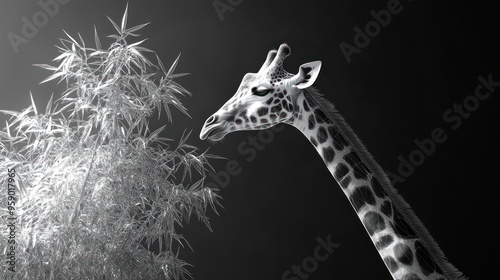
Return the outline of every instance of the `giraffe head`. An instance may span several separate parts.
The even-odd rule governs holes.
[[[240,85],[234,96],[230,99],[215,113],[206,120],[199,137],[203,140],[207,138],[213,141],[221,140],[227,134],[234,131],[249,130],[259,130],[268,128],[280,123],[286,123],[292,119],[297,108],[295,102],[297,97],[302,90],[312,85],[318,76],[321,66],[321,61],[306,63],[300,66],[298,73],[294,75],[287,72],[283,69],[283,63],[285,58],[290,55],[291,51],[288,45],[282,44],[277,51],[273,50],[269,52],[263,65],[257,73],[248,73],[244,76]]]

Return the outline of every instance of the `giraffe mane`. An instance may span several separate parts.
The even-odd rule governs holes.
[[[444,254],[423,224],[405,200],[398,193],[396,189],[392,185],[388,177],[380,166],[375,160],[358,137],[340,114],[332,103],[323,97],[323,94],[313,87],[304,89],[304,97],[322,109],[325,113],[339,128],[344,137],[346,137],[364,162],[380,182],[384,190],[388,193],[390,198],[393,203],[393,207],[397,208],[405,217],[408,221],[413,230],[417,233],[423,243],[431,253],[436,262],[443,271],[446,276],[453,280],[466,280],[467,278],[456,268],[448,261]]]

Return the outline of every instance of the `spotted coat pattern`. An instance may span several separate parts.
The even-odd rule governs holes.
[[[292,124],[301,130],[314,146],[349,200],[370,237],[381,257],[394,279],[447,279],[444,273],[422,242],[410,223],[405,218],[403,214],[395,207],[388,192],[377,177],[370,169],[336,123],[327,117],[325,112],[303,94],[296,101],[302,105],[297,117],[293,119]]]
[[[452,279],[447,277],[424,241],[417,233],[412,225],[395,203],[389,190],[383,186],[381,180],[370,167],[345,130],[318,101],[308,89],[316,79],[321,65],[320,61],[303,64],[295,76],[283,70],[283,61],[291,52],[287,44],[282,44],[278,51],[271,51],[259,72],[246,74],[236,94],[214,114],[208,118],[200,134],[200,138],[218,141],[231,132],[241,130],[254,130],[265,129],[280,123],[287,123],[299,129],[310,141],[315,148],[349,200],[393,278],[398,279]]]

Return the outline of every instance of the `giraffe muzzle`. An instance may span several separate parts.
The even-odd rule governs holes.
[[[224,125],[219,123],[210,125],[208,121],[203,127],[200,133],[200,139],[203,140],[207,139],[207,138],[212,141],[218,141],[224,138],[224,137],[227,133]]]

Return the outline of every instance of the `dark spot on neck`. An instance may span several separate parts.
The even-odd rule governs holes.
[[[308,119],[308,126],[309,130],[311,130],[315,127],[316,123],[316,121],[314,115],[311,114]]]
[[[393,208],[393,227],[396,234],[402,238],[409,239],[415,238],[417,236],[415,232],[408,222],[406,221],[404,217],[399,211],[399,210]]]
[[[359,155],[353,150],[344,156],[344,160],[353,168],[354,176],[358,179],[367,179],[367,177],[369,173],[369,171],[367,167],[364,162],[360,159]]]
[[[360,186],[355,189],[351,195],[349,199],[350,199],[351,203],[356,211],[357,212],[366,204],[375,205],[375,199],[370,189],[366,186]]]
[[[310,109],[306,99],[304,99],[303,104],[304,110],[307,112],[309,112]]]
[[[410,248],[410,247],[404,244],[397,244],[394,248],[394,254],[397,260],[406,265],[410,266],[413,262],[413,253]]]
[[[329,164],[334,161],[335,151],[330,147],[326,147],[328,148],[323,148],[323,155],[325,163]]]
[[[285,109],[286,107],[287,109],[288,103],[284,98],[281,102],[281,104]]]
[[[349,185],[352,180],[350,176],[346,176],[345,178],[340,181],[340,185],[345,189],[348,188]]]
[[[367,232],[368,230],[369,235],[372,235],[377,232],[384,230],[386,227],[385,222],[382,216],[375,212],[371,211],[367,213],[366,213],[364,217],[363,218],[363,224],[365,225]]]
[[[336,167],[335,169],[334,176],[337,180],[341,180],[343,177],[347,175],[349,171],[348,167],[344,164],[343,163],[339,163]]]
[[[338,128],[334,126],[329,126],[328,130],[333,142],[334,147],[339,151],[342,151],[347,145],[348,147],[348,142],[345,138],[340,132]]]
[[[318,130],[318,134],[317,132],[318,137],[318,141],[321,143],[322,143],[326,142],[327,138],[327,132],[325,128],[323,127],[319,127]]]
[[[322,123],[327,121],[328,119],[324,112],[320,109],[316,109],[315,111],[315,115],[316,113],[318,123]]]
[[[379,249],[383,249],[392,244],[394,240],[392,236],[390,235],[385,235],[381,237],[380,238],[378,242],[377,240],[376,247]]]

